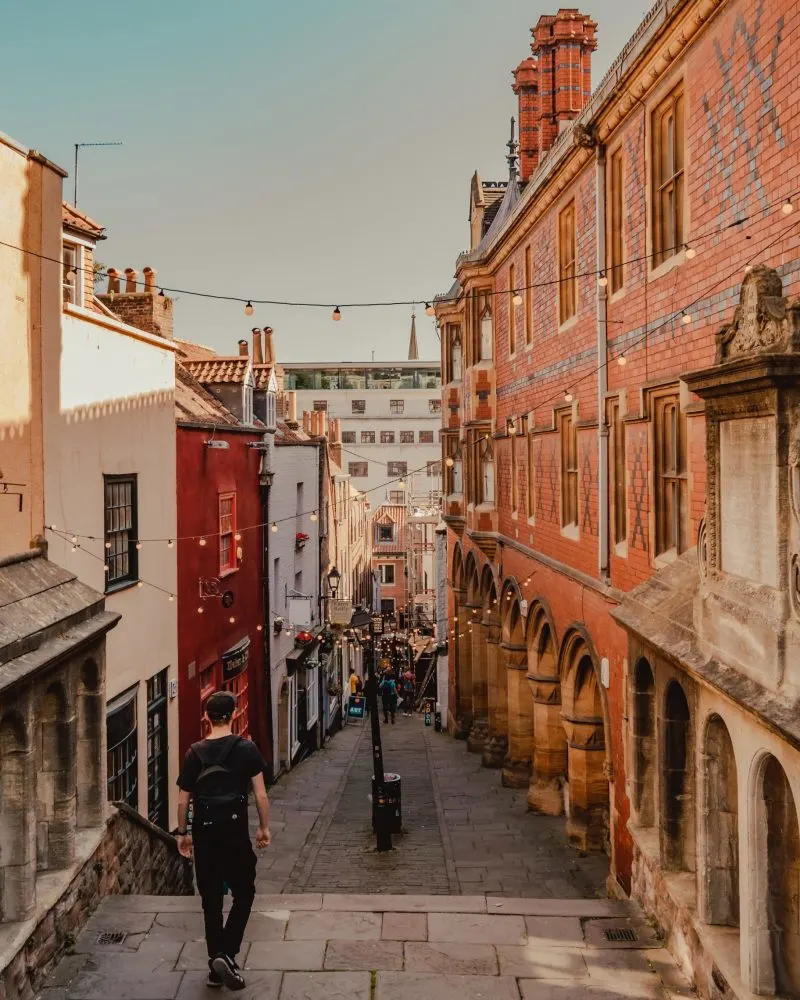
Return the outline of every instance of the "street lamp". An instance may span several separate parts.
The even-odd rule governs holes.
[[[332,596],[335,599],[339,586],[341,578],[341,575],[336,566],[333,566],[327,576],[329,588]]]

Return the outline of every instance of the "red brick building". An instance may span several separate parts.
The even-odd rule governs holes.
[[[261,451],[253,447],[263,440],[263,426],[242,423],[180,363],[176,372],[178,520],[178,621],[180,754],[202,735],[203,703],[211,692],[224,688],[237,693],[238,707],[233,730],[253,739],[269,764],[272,744],[265,667],[263,572],[264,536],[260,479]],[[182,344],[188,359],[198,354],[194,345]],[[208,359],[205,366],[224,364],[231,359]]]
[[[455,285],[435,303],[443,344],[443,447],[453,643],[449,726],[512,786],[528,786],[530,808],[566,817],[566,833],[577,846],[610,853],[610,888],[672,902],[657,915],[684,913],[687,954],[700,939],[691,908],[669,884],[665,871],[701,872],[695,853],[675,862],[674,839],[692,839],[687,787],[694,778],[694,690],[704,686],[675,649],[650,653],[651,675],[638,671],[645,640],[620,610],[626,595],[693,559],[707,513],[706,402],[689,389],[688,374],[720,361],[718,330],[735,319],[743,281],[757,263],[777,270],[785,297],[798,291],[800,237],[791,199],[800,189],[800,121],[797,90],[798,15],[779,0],[665,0],[655,6],[593,93],[589,81],[597,24],[573,8],[542,17],[533,29],[532,53],[514,72],[520,136],[519,168],[513,143],[505,192],[472,178],[471,248],[457,259]],[[657,772],[654,815],[645,815],[642,790]],[[779,289],[773,309],[787,315]],[[640,707],[656,691],[650,716]]]

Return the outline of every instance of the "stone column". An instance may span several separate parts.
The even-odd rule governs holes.
[[[559,677],[536,675],[529,672],[526,677],[533,700],[534,732],[533,764],[528,795],[528,806],[533,811],[549,815],[561,815],[564,811],[564,793],[563,788],[567,771],[567,747],[566,734],[561,716],[561,691]]]
[[[46,709],[39,727],[41,742],[41,763],[36,782],[37,808],[37,866],[39,870],[58,870],[68,866],[74,861],[76,811],[75,748],[75,718],[70,705],[65,705],[65,713],[56,718]],[[49,700],[48,707],[52,709],[55,697]]]
[[[454,589],[456,637],[454,642],[455,654],[455,707],[454,711],[455,721],[455,738],[466,740],[471,729],[473,716],[472,710],[471,636],[468,630],[469,610],[465,605],[466,591]]]
[[[32,916],[36,909],[35,760],[32,743],[28,739],[21,716],[12,721],[4,722],[0,730],[0,790],[3,794],[0,816],[0,922],[22,921]]]
[[[508,745],[508,707],[507,676],[499,645],[500,641],[500,625],[498,619],[490,617],[488,611],[485,616],[485,627],[488,683],[489,734],[483,750],[482,765],[488,768],[501,768],[506,757]]]
[[[80,779],[77,789],[77,808],[76,821],[79,828],[100,826],[104,822],[107,807],[106,778],[105,697],[102,689],[94,690],[83,684],[78,698],[77,741],[76,751],[77,769]]]
[[[470,612],[469,624],[473,627],[471,633],[467,629],[467,638],[471,638],[472,691],[472,724],[468,739],[469,752],[482,753],[488,734],[489,725],[488,716],[488,690],[486,629],[481,618],[472,618],[472,613],[482,611],[482,605],[467,605]]]
[[[569,841],[582,850],[603,850],[607,834],[609,801],[608,778],[605,772],[605,748],[603,718],[589,717],[574,718],[563,716],[567,736],[569,789],[569,812],[567,822],[567,836]]]
[[[529,784],[533,749],[533,706],[529,688],[526,681],[527,661],[527,649],[525,645],[505,641],[501,646],[507,678],[508,720],[508,751],[502,774],[503,786],[515,788],[527,788]]]

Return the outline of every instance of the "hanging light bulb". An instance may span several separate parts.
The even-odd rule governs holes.
[[[199,540],[199,545],[201,546],[205,546],[206,544],[206,539],[202,537]]]
[[[174,541],[171,539],[169,539],[167,545],[168,548],[173,548],[174,546]]]
[[[627,360],[624,354],[622,354],[617,358],[617,362],[620,367],[624,367],[626,365],[627,361]]]
[[[236,532],[234,536],[234,538],[236,541],[240,541],[242,536],[240,532]]]
[[[782,206],[782,210],[783,214],[787,216],[793,212],[794,208],[791,198],[787,198]]]
[[[450,456],[449,456],[445,459],[445,463],[447,467],[453,467],[454,465],[454,459]]]
[[[246,316],[250,316],[253,315],[254,309],[252,303],[248,300],[245,306],[244,311]]]
[[[332,315],[332,320],[337,322],[341,320],[341,313],[340,309],[337,305],[334,309]]]
[[[431,303],[427,302],[425,304],[425,311],[428,316],[435,316],[435,308]]]
[[[522,304],[523,300],[522,296],[518,290],[514,290],[512,298],[512,302],[514,306],[519,306]]]
[[[259,632],[263,630],[263,626],[262,624],[258,624],[255,629]]]
[[[72,545],[71,547],[71,551],[74,552],[77,550],[78,546],[79,545]]]
[[[310,515],[310,520],[311,522],[315,522],[318,520],[318,516],[316,511],[312,511]]]
[[[287,628],[285,631],[286,636],[291,636],[291,630]]]
[[[507,419],[507,430],[508,434],[513,436],[517,434],[517,429],[515,420],[512,416]]]
[[[564,397],[565,401],[569,403],[573,401],[573,394],[568,390],[567,390]]]
[[[272,521],[271,530],[273,533],[277,533],[278,529],[277,523]]]
[[[204,613],[204,609],[202,606],[198,606],[197,611],[198,614],[202,614]]]
[[[608,284],[608,279],[604,271],[601,271],[597,282],[600,287],[606,287]]]
[[[138,581],[137,584],[137,588],[141,589],[144,585],[143,581]]]
[[[111,543],[110,541],[106,541],[105,543],[105,547],[106,549],[110,549],[111,547]]]
[[[168,598],[169,602],[174,602],[175,598],[175,596],[174,594],[170,594]]]
[[[690,260],[694,258],[697,252],[695,248],[687,244],[685,251],[685,257]]]
[[[230,616],[229,618],[229,622],[232,624],[234,624],[236,620],[234,616]]]
[[[77,536],[73,535],[72,537],[71,535],[71,543],[76,546],[78,541]]]
[[[401,488],[405,488],[406,485],[405,478],[401,476],[398,482],[398,486]]]
[[[163,288],[160,288],[159,291],[159,297],[165,297],[165,293]]]
[[[137,550],[141,550],[142,548],[142,543],[138,541],[137,541],[135,546]]]
[[[65,277],[67,282],[71,284],[75,281],[76,277],[76,272],[74,269],[70,268],[66,273]]]
[[[691,315],[684,312],[682,312],[681,317],[681,323],[686,326],[690,325],[692,321]]]

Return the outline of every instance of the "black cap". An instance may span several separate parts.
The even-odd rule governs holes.
[[[228,691],[217,691],[210,695],[205,704],[205,711],[211,721],[217,723],[228,720],[233,716],[237,703],[236,695]]]

